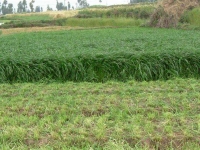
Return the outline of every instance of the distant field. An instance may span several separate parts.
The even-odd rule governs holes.
[[[75,11],[50,11],[38,13],[33,13],[17,14],[9,14],[5,16],[1,17],[0,16],[0,21],[3,20],[12,20],[29,21],[45,20],[61,18],[66,18],[75,16],[79,11],[77,10]]]
[[[61,84],[57,83],[46,84],[42,83],[11,84],[0,84],[0,149],[5,150],[16,149],[14,150],[31,149],[69,149],[74,150],[83,149],[108,150],[155,149],[162,149],[200,150],[200,84],[199,80],[189,79],[177,79],[165,82],[161,81],[149,82],[140,82],[130,81],[126,83],[117,82],[97,83],[76,83],[70,82]]]
[[[1,47],[0,52],[0,67],[1,71],[0,78],[0,82],[15,82],[36,81],[45,79],[49,79],[63,81],[94,81],[119,80],[124,81],[132,79],[141,80],[146,80],[169,79],[175,77],[192,77],[199,78],[200,54],[200,43],[199,39],[200,33],[195,31],[188,31],[169,29],[132,28],[122,28],[120,29],[106,29],[84,30],[59,31],[53,32],[23,33],[0,37],[0,43]]]

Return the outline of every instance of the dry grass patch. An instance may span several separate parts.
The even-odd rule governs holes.
[[[55,31],[64,30],[79,29],[84,29],[81,27],[77,27],[61,26],[53,26],[49,27],[39,27],[23,28],[17,28],[5,29],[1,29],[2,33],[2,35],[6,35],[19,33],[26,32],[35,32],[48,31],[46,32],[51,31]]]
[[[186,10],[191,9],[195,7],[199,6],[199,0],[163,0],[158,3],[159,6],[158,7],[155,11],[151,17],[150,24],[151,26],[160,27],[168,28],[171,27],[176,27],[181,16]]]
[[[49,11],[41,13],[43,14],[47,14],[54,18],[55,19],[62,18],[66,18],[73,17],[77,15],[79,11],[77,10],[72,10],[70,11]]]
[[[32,13],[18,14],[8,14],[5,16],[9,17],[18,16],[24,17],[25,16],[42,15],[47,15],[51,16],[51,17],[56,19],[59,18],[65,18],[72,17],[78,14],[78,10],[73,10],[71,11],[49,11],[36,13]]]

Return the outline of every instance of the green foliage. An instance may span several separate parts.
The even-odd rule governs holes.
[[[83,8],[90,6],[89,5],[87,2],[87,0],[79,0],[77,1],[80,7]]]
[[[199,141],[200,135],[200,118],[199,114],[200,98],[200,87],[199,80],[189,79],[174,79],[176,80],[149,82],[142,82],[130,81],[126,83],[119,82],[95,83],[75,83],[71,82],[63,83],[38,83],[32,84],[28,83],[24,84],[0,84],[0,122],[1,126],[0,139],[0,149],[4,150],[11,149],[19,150],[34,149],[49,150],[53,149],[66,150],[87,150],[91,149],[100,150],[140,150],[157,149],[168,150],[176,149],[187,150],[200,150],[200,145]]]
[[[40,6],[36,6],[35,11],[36,12],[42,12],[42,8]]]
[[[11,3],[8,4],[7,0],[4,0],[2,4],[1,9],[3,15],[10,14],[14,13],[13,12],[13,4]]]
[[[200,8],[194,8],[194,9],[187,11],[183,14],[180,20],[181,23],[189,23],[191,25],[196,26],[200,26]]]
[[[34,10],[34,6],[33,5],[35,2],[35,0],[31,0],[30,4],[29,2],[29,6],[31,10],[32,13]]]
[[[185,78],[192,77],[199,78],[200,58],[200,41],[198,40],[199,32],[191,31],[186,31],[142,28],[129,28],[125,29],[104,29],[94,30],[72,31],[47,32],[35,33],[25,33],[1,37],[0,42],[1,47],[0,52],[0,82],[31,82],[46,79],[51,79],[59,81],[90,81],[103,82],[109,80],[114,80],[125,81],[130,79],[134,79],[140,81],[145,80],[147,81],[160,79],[165,80],[176,77],[181,77]]]
[[[59,2],[57,1],[56,7],[58,11],[61,10],[67,10],[67,6],[63,6],[65,5],[61,2]]]
[[[2,30],[0,30],[0,36],[2,34]]]
[[[103,18],[111,18],[122,17],[131,18],[142,19],[146,19],[150,17],[150,16],[153,12],[155,8],[152,6],[142,6],[140,7],[122,7],[111,9],[98,9],[96,10],[86,9],[79,11],[79,14],[75,17],[80,18],[94,18],[98,17]]]
[[[17,11],[18,13],[22,13],[23,11],[23,6],[22,1],[19,1]]]

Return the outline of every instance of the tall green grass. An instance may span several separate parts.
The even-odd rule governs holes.
[[[113,18],[90,18],[84,19],[86,18],[69,18],[66,22],[66,26],[79,27],[125,27],[134,26],[138,26],[142,25],[145,21],[140,19],[135,19],[119,18],[115,19]]]
[[[140,81],[161,80],[167,80],[175,77],[188,78],[192,77],[196,78],[200,78],[200,41],[198,39],[200,33],[193,31],[188,31],[160,29],[136,28],[130,28],[122,29],[108,29],[69,31],[30,33],[26,33],[0,37],[1,50],[0,48],[0,82],[33,82],[43,80],[70,81],[80,81],[103,82],[110,80],[126,81],[132,79]]]
[[[56,58],[51,57],[49,58],[37,59],[26,62],[9,59],[1,61],[0,68],[1,71],[0,76],[0,82],[17,82],[15,81],[24,82],[31,82],[48,79],[62,81],[88,81],[103,82],[109,80],[128,81],[126,80],[134,79],[140,81],[159,80],[157,79],[165,80],[176,77],[189,78],[200,78],[200,53],[188,54],[180,53],[176,53],[172,54],[164,53],[154,55],[154,54],[135,55],[123,53],[122,54],[108,55],[87,56],[87,57],[82,56],[78,56],[73,58],[68,59]]]

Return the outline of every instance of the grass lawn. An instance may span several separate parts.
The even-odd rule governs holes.
[[[141,82],[131,81],[124,83],[120,82],[92,83],[83,82],[81,83],[68,82],[64,83],[33,83],[11,84],[0,84],[0,149],[6,150],[13,149],[17,150],[26,149],[106,149],[110,150],[114,149],[118,150],[125,149],[189,149],[197,150],[200,149],[200,84],[199,80],[191,79],[173,79],[175,80],[148,82]]]

